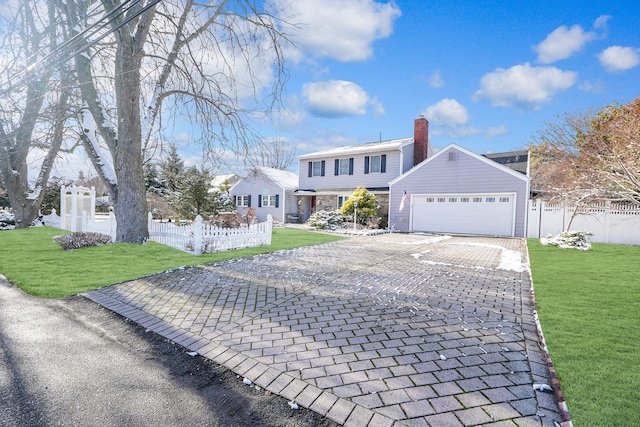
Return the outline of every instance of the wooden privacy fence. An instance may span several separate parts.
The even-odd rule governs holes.
[[[270,245],[273,225],[273,218],[269,214],[266,222],[247,225],[237,228],[223,228],[203,222],[202,218],[198,215],[193,223],[184,225],[155,221],[149,212],[148,221],[149,240],[163,244],[198,255],[202,253],[266,245]],[[110,235],[113,243],[116,238],[116,219],[113,213],[105,215],[94,214],[92,219],[85,210],[79,218],[72,215],[66,220],[58,215],[54,208],[51,214],[42,217],[42,221],[45,225],[72,231],[95,232]]]
[[[569,228],[573,230],[586,230],[592,232],[593,236],[590,240],[594,242],[635,245],[640,245],[640,208],[632,206],[610,203],[601,203],[578,207],[576,212],[576,206],[552,205],[540,200],[529,200],[528,225],[527,236],[534,238],[544,237],[548,235],[555,235]]]

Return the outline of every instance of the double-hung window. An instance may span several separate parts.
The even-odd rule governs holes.
[[[277,195],[262,195],[261,198],[261,207],[277,207],[278,204],[277,201],[278,198]]]
[[[344,159],[335,159],[334,175],[353,175],[354,158],[346,158]]]
[[[370,173],[380,173],[381,160],[381,156],[371,156],[370,161]]]
[[[325,176],[325,161],[323,160],[321,161],[309,161],[308,164],[308,177]]]
[[[235,203],[237,207],[250,207],[250,196],[248,195],[238,195],[236,196],[235,197]]]
[[[279,207],[279,195],[260,195],[258,201],[258,207],[275,207],[275,208]]]
[[[386,154],[381,155],[367,156],[365,157],[364,172],[365,174],[374,173],[386,173]]]

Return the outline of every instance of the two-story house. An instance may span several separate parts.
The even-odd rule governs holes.
[[[298,213],[304,220],[317,211],[338,209],[357,187],[363,186],[370,192],[375,194],[381,206],[380,213],[386,219],[389,207],[389,183],[423,161],[434,152],[428,140],[428,121],[421,116],[414,121],[414,133],[413,137],[336,148],[298,156],[299,166],[299,177],[298,190],[294,193],[297,197]]]

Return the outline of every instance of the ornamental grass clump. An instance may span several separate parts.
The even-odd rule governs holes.
[[[546,238],[541,238],[540,240],[543,245],[549,245],[564,248],[574,248],[582,250],[589,250],[591,247],[589,240],[593,233],[585,230],[583,231],[567,231],[560,233],[555,236],[548,235]]]
[[[53,241],[59,243],[62,249],[66,251],[88,247],[103,245],[111,243],[111,236],[104,234],[92,232],[74,232],[72,233],[53,237]]]
[[[344,217],[340,209],[335,211],[319,211],[311,215],[306,224],[309,228],[328,230],[335,230],[340,229],[344,222]]]

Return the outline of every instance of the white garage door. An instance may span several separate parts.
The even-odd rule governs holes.
[[[514,231],[514,216],[515,194],[479,194],[455,195],[429,194],[429,195],[412,195],[412,230],[417,231],[444,232],[455,233],[512,236]]]

